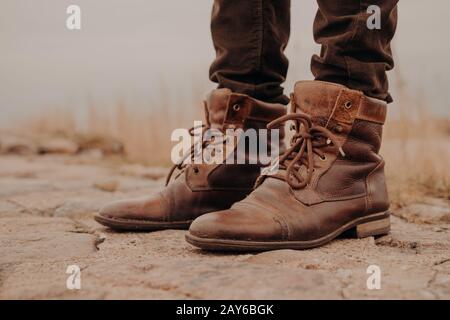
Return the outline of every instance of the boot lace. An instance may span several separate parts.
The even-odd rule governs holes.
[[[270,129],[289,120],[295,120],[295,125],[290,128],[296,131],[291,140],[290,147],[279,157],[279,168],[287,171],[284,180],[294,189],[301,189],[307,186],[310,182],[312,178],[314,170],[315,153],[322,161],[326,160],[325,152],[320,149],[332,145],[339,149],[342,156],[345,156],[342,147],[337,140],[334,134],[328,129],[322,126],[312,124],[311,117],[307,114],[299,112],[285,115],[269,123],[267,128]],[[306,177],[301,174],[301,168],[306,166]]]
[[[207,146],[210,141],[203,141],[203,135],[205,131],[209,129],[209,126],[204,125],[198,126],[194,126],[188,130],[190,135],[194,138],[194,130],[201,128],[202,130],[202,136],[200,141],[194,142],[188,152],[181,157],[176,164],[172,166],[167,176],[165,184],[167,186],[169,183],[175,171],[175,170],[179,169],[179,173],[175,177],[175,179],[183,172],[188,165],[184,162],[190,157],[193,162],[196,156],[198,156],[198,151]]]
[[[201,136],[201,140],[193,143],[190,148],[188,152],[181,157],[171,168],[167,176],[165,184],[167,187],[174,173],[178,168],[179,172],[175,177],[175,179],[182,174],[189,165],[185,161],[189,158],[191,159],[191,163],[194,163],[194,159],[201,154],[202,150],[209,145],[213,145],[222,143],[226,144],[228,140],[224,138],[221,133],[222,138],[216,140],[217,136],[211,136],[209,140],[203,139],[205,132],[212,128],[208,125],[202,124],[204,125],[193,127],[189,129],[189,133],[192,137],[196,136],[194,131],[201,128],[202,129]]]

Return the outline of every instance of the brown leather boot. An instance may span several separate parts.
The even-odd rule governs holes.
[[[188,228],[193,220],[204,213],[227,209],[234,203],[241,200],[251,192],[255,182],[260,173],[261,165],[257,164],[223,164],[183,164],[175,165],[168,177],[165,189],[158,193],[144,198],[119,201],[106,206],[95,216],[95,220],[102,224],[115,229],[132,230],[144,230],[177,229]],[[281,104],[268,104],[245,95],[232,93],[229,89],[216,89],[210,94],[205,102],[206,126],[203,130],[210,128],[218,130],[223,133],[226,129],[241,129],[245,132],[249,129],[266,129],[268,123],[286,113],[286,107]],[[245,157],[247,159],[257,156],[252,148],[246,148]],[[180,171],[171,182],[170,180],[177,167]],[[229,154],[226,148],[222,156],[225,160]],[[284,128],[280,133],[280,139],[284,138]],[[195,151],[193,147],[189,156],[193,157]],[[272,142],[268,141],[268,149],[272,148]],[[272,141],[278,144],[280,141]]]
[[[292,99],[292,113],[272,122],[268,127],[290,120],[294,121],[295,134],[291,141],[291,146],[280,158],[280,169],[276,175],[259,177],[256,188],[250,195],[227,210],[206,214],[193,222],[186,237],[188,242],[200,248],[211,250],[234,250],[255,251],[279,249],[304,249],[323,245],[347,231],[358,237],[374,236],[388,233],[390,227],[389,204],[384,175],[384,161],[378,153],[381,144],[382,126],[385,120],[387,107],[385,102],[365,96],[360,92],[335,84],[317,81],[297,82]]]

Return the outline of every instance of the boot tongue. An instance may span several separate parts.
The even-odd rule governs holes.
[[[300,81],[295,86],[293,99],[295,103],[291,106],[294,108],[291,112],[302,112],[311,116],[313,124],[326,127],[333,115],[333,110],[341,90],[346,88],[344,86],[336,84],[328,84],[324,85],[324,82],[318,81]]]
[[[209,124],[211,128],[221,130],[226,114],[230,96],[232,92],[228,89],[224,88],[225,89],[218,89],[214,90],[208,95],[206,99],[205,110],[205,115],[207,123]]]

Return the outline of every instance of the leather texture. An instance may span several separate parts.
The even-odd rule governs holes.
[[[333,133],[333,138],[340,147],[328,142],[320,144],[322,137],[315,135],[318,131],[302,132],[300,121],[294,121],[294,128],[305,137],[312,140],[311,145],[320,148],[321,156],[308,149],[312,158],[306,153],[298,162],[309,163],[305,158],[313,160],[312,174],[305,187],[298,188],[288,181],[307,177],[308,166],[300,164],[295,168],[299,178],[288,174],[286,167],[273,176],[261,176],[254,191],[245,199],[236,203],[229,209],[207,214],[195,220],[191,225],[188,236],[195,237],[195,245],[201,244],[201,238],[208,242],[208,248],[214,248],[213,239],[256,243],[260,249],[263,242],[286,242],[287,249],[291,241],[313,241],[329,236],[345,226],[388,210],[389,204],[384,175],[384,162],[379,153],[382,134],[382,128],[386,115],[386,102],[366,97],[362,92],[349,89],[341,85],[318,81],[304,81],[296,84],[292,100],[292,114],[303,113],[305,118],[311,119],[313,127],[325,128]],[[291,158],[285,166],[289,167],[292,162]],[[300,150],[293,150],[295,156]]]
[[[234,203],[241,200],[251,192],[262,167],[261,163],[251,164],[228,164],[224,162],[219,164],[190,164],[183,166],[175,166],[182,170],[175,176],[161,192],[144,198],[118,201],[110,204],[101,209],[96,219],[101,223],[117,229],[130,229],[130,220],[132,224],[131,229],[158,229],[158,222],[165,223],[161,225],[165,228],[172,223],[184,223],[186,228],[193,219],[205,213],[229,208]],[[271,104],[260,101],[243,94],[236,94],[227,89],[216,89],[211,92],[205,102],[205,115],[208,128],[219,130],[222,134],[228,129],[241,129],[244,134],[250,129],[265,129],[269,121],[286,114],[286,107],[281,104]],[[272,145],[280,143],[280,150],[283,150],[284,129],[280,128],[280,141],[268,141],[269,153]],[[225,147],[224,158],[235,156],[237,152],[231,153],[234,149]],[[250,148],[246,148],[245,161],[255,156]],[[121,226],[120,221],[128,223]]]

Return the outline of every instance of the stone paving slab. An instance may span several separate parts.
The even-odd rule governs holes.
[[[91,299],[362,299],[450,299],[450,217],[448,201],[440,199],[428,199],[422,203],[411,204],[411,215],[405,207],[392,220],[392,233],[377,239],[339,239],[323,247],[304,251],[280,250],[256,254],[234,254],[206,253],[187,244],[184,240],[185,230],[171,230],[148,233],[115,233],[101,226],[92,219],[92,215],[102,204],[114,199],[145,195],[162,187],[163,182],[158,171],[106,165],[99,163],[79,163],[71,157],[49,156],[30,158],[15,156],[0,156],[0,299],[45,299],[49,298],[72,299],[86,298]],[[69,290],[66,286],[68,265],[78,265],[81,270],[81,290]],[[381,290],[367,289],[367,268],[371,265],[378,265],[381,271]],[[109,181],[114,181],[115,188],[100,187]]]

